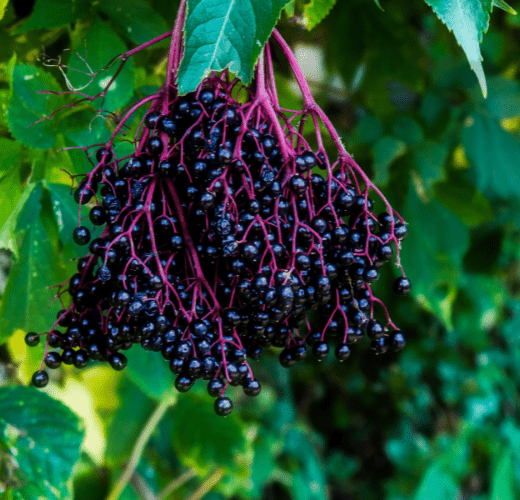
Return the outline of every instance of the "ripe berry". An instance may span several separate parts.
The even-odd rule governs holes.
[[[46,371],[42,370],[43,371],[38,371],[33,374],[32,379],[32,383],[35,387],[40,388],[41,388],[45,387],[48,383],[49,379],[48,375]]]
[[[391,338],[391,342],[392,348],[396,351],[398,351],[404,348],[406,343],[404,336],[401,331],[396,331],[392,334]]]
[[[219,379],[214,379],[210,380],[207,386],[207,390],[209,395],[213,397],[217,397],[221,394],[223,390],[225,385],[224,382]]]
[[[186,375],[180,374],[175,380],[175,385],[176,389],[180,392],[186,392],[190,390],[193,385],[195,381],[192,377]]]
[[[83,226],[78,226],[80,227],[75,228],[73,232],[73,238],[76,244],[81,245],[85,245],[89,243],[90,239],[90,232],[87,228]]]
[[[30,332],[25,335],[25,342],[28,346],[32,347],[37,346],[40,342],[40,337],[39,335],[35,333]]]
[[[312,348],[314,356],[319,360],[325,359],[328,356],[329,352],[329,345],[327,342],[323,341],[318,341],[316,342],[315,342]]]
[[[342,362],[349,358],[350,354],[350,349],[348,345],[346,344],[338,344],[336,347],[335,351],[335,355],[338,360],[338,361]]]
[[[410,293],[411,289],[411,284],[408,278],[404,277],[401,277],[396,279],[394,283],[394,289],[395,293],[397,293],[401,295],[407,295]]]
[[[243,389],[244,393],[248,396],[253,397],[257,396],[261,391],[261,387],[260,383],[257,379],[253,379],[249,378],[243,385]]]
[[[104,208],[97,206],[91,209],[89,213],[89,218],[91,222],[95,225],[103,225],[106,221],[107,214]]]
[[[230,414],[232,412],[233,408],[233,404],[231,400],[227,397],[219,397],[215,400],[214,407],[215,411],[218,416],[226,416]]]
[[[45,358],[45,363],[49,368],[54,369],[58,368],[61,364],[61,357],[59,353],[55,352],[49,352]]]
[[[110,355],[109,360],[108,360],[112,368],[117,371],[121,371],[122,370],[126,367],[127,363],[127,357],[120,353],[114,353]]]

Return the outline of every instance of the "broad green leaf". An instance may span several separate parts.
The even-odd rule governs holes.
[[[431,141],[425,141],[413,148],[413,159],[419,174],[424,188],[427,195],[431,196],[433,185],[445,177],[445,165],[448,154],[448,148],[445,144],[441,144]]]
[[[485,108],[494,116],[498,119],[515,117],[520,115],[520,83],[512,79],[508,79],[498,75],[489,79],[489,94],[484,104]]]
[[[422,142],[424,139],[423,132],[418,122],[408,116],[400,115],[393,122],[391,131],[393,136],[409,145],[413,145]]]
[[[119,66],[120,61],[115,61],[110,68],[105,69],[108,63],[115,57],[127,51],[125,44],[115,32],[107,28],[106,24],[98,18],[96,18],[85,38],[85,42],[81,41],[74,49],[78,52],[72,54],[68,63],[67,77],[74,88],[84,88],[82,92],[92,96],[96,95],[104,90]],[[103,105],[100,98],[92,103],[97,109],[101,106],[103,110],[114,111],[123,107],[132,97],[134,89],[133,62],[130,58],[108,90]],[[88,66],[83,62],[80,58],[85,58]]]
[[[409,225],[409,234],[402,247],[401,254],[401,263],[412,284],[412,295],[427,309],[434,313],[451,329],[451,311],[456,292],[461,279],[463,257],[469,245],[469,236],[467,227],[454,215],[435,200],[425,203],[420,200],[412,187],[409,192],[403,216]],[[422,229],[424,221],[428,221],[427,230]]]
[[[19,168],[15,167],[0,179],[0,229],[0,247],[4,246],[10,249],[12,245],[7,245],[3,238],[3,228],[19,201],[22,194],[22,187],[20,181],[20,172]]]
[[[455,214],[469,227],[474,227],[494,219],[494,212],[490,203],[481,192],[470,183],[463,180],[455,181],[447,181],[436,184],[432,190],[437,201],[438,201]]]
[[[372,153],[374,161],[375,183],[382,186],[387,185],[389,178],[389,167],[395,160],[405,154],[407,150],[406,144],[400,140],[390,136],[384,136],[376,142],[372,149]]]
[[[56,290],[46,288],[60,283],[60,264],[59,257],[55,254],[48,234],[43,226],[40,216],[41,206],[39,200],[33,204],[29,198],[22,210],[17,224],[18,230],[25,230],[22,244],[19,251],[18,259],[10,270],[9,278],[0,307],[0,343],[5,340],[18,328],[28,331],[46,332],[55,320],[56,307],[49,307]]]
[[[453,477],[446,471],[444,469],[440,461],[435,461],[425,473],[420,485],[419,486],[414,497],[414,500],[457,500],[459,497],[459,489]]]
[[[329,13],[332,8],[336,2],[336,0],[311,0],[304,8],[304,14],[306,18],[307,24],[307,29],[311,30],[317,26]]]
[[[90,5],[89,0],[37,0],[30,17],[19,31],[21,32],[33,29],[48,29],[67,25],[87,15]]]
[[[493,6],[495,6],[502,9],[511,14],[516,15],[517,13],[516,11],[503,0],[493,0]]]
[[[436,14],[454,35],[466,54],[467,58],[472,69],[475,73],[478,79],[484,97],[487,97],[487,89],[485,77],[481,61],[482,57],[480,51],[479,43],[482,39],[482,35],[487,31],[489,22],[490,13],[492,9],[492,0],[425,0],[432,8]]]
[[[183,94],[195,90],[199,83],[212,71],[219,71],[227,68],[247,83],[251,81],[253,74],[253,68],[261,51],[278,19],[282,8],[287,4],[289,0],[266,0],[261,2],[250,0],[188,0],[188,9],[185,27],[185,50],[178,76],[179,92]]]
[[[126,370],[131,379],[137,384],[142,391],[150,397],[158,399],[171,395],[174,391],[174,375],[170,372],[168,364],[162,357],[158,357],[157,353],[138,348],[132,349],[126,352],[128,363]]]
[[[61,500],[72,499],[72,470],[80,455],[80,448],[83,438],[83,426],[76,416],[66,406],[34,388],[22,387],[0,387],[0,443],[7,451],[16,467],[15,475],[17,486],[13,488],[12,497],[16,500]]]
[[[13,69],[11,84],[11,98],[7,108],[7,118],[11,132],[16,139],[23,144],[38,149],[50,149],[55,144],[56,136],[51,120],[45,120],[36,124],[35,122],[50,115],[54,111],[59,108],[62,98],[48,94],[37,94],[42,90],[58,91],[59,87],[53,77],[41,69],[31,65],[17,64]]]
[[[492,479],[490,500],[515,500],[516,496],[514,486],[514,476],[511,451],[505,450],[499,460],[494,472]]]
[[[240,467],[240,455],[245,452],[247,443],[243,424],[236,412],[224,418],[216,415],[213,406],[213,400],[208,396],[199,396],[191,393],[182,394],[175,406],[168,413],[172,425],[173,447],[184,464],[194,468],[202,474],[207,474],[217,467],[236,472]],[[213,428],[214,432],[207,432]]]
[[[368,144],[372,144],[382,137],[384,133],[384,126],[376,116],[367,113],[361,117],[353,131],[350,140],[355,143]]]
[[[9,139],[5,138],[0,138],[0,176],[11,170],[14,166],[18,165],[20,161],[21,149],[21,144]]]
[[[141,0],[112,0],[109,2],[101,2],[98,7],[110,20],[117,28],[124,32],[126,36],[134,42],[139,45],[143,44],[165,33],[170,29],[163,18],[148,4]]]
[[[516,137],[501,128],[496,119],[480,112],[475,112],[466,126],[463,130],[462,136],[465,153],[470,161],[472,168],[469,173],[478,188],[487,195],[488,193],[503,198],[515,197],[520,199],[520,184],[518,180],[520,173],[520,143]]]

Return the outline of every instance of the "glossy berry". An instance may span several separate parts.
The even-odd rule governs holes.
[[[35,333],[30,332],[26,334],[24,339],[26,344],[31,347],[37,346],[40,342],[40,336]]]
[[[213,397],[216,397],[220,395],[224,388],[224,382],[219,379],[213,379],[208,383],[207,388],[208,394]]]
[[[335,351],[335,355],[338,360],[338,361],[342,362],[344,361],[350,357],[350,349],[348,345],[346,344],[338,344],[336,347]]]
[[[89,243],[90,239],[90,232],[87,228],[83,226],[78,226],[80,227],[75,228],[73,232],[73,238],[76,244],[81,245],[85,245]]]
[[[123,370],[126,366],[127,364],[127,360],[126,356],[120,353],[115,353],[111,354],[108,360],[111,366],[114,370],[119,371]]]
[[[247,396],[254,397],[261,393],[261,387],[260,382],[256,379],[248,379],[244,385],[243,386],[243,390],[244,392]]]
[[[35,387],[39,388],[43,388],[44,387],[48,384],[49,378],[49,377],[46,371],[42,370],[43,371],[38,371],[33,374],[32,379],[32,383]]]
[[[410,293],[411,289],[411,284],[408,278],[404,277],[400,277],[395,280],[394,285],[394,289],[395,293],[397,293],[401,295],[407,295]]]
[[[49,352],[45,358],[45,363],[49,368],[54,369],[58,368],[61,364],[62,360],[60,354],[56,352]]]
[[[404,336],[401,331],[395,331],[391,336],[391,344],[392,348],[396,351],[398,351],[404,348],[406,344],[406,342]]]
[[[181,374],[180,373],[175,380],[175,388],[180,392],[186,392],[190,390],[194,383],[194,379],[192,377],[185,375]]]
[[[103,225],[106,221],[107,215],[105,209],[101,207],[97,206],[92,208],[89,213],[89,218],[91,222],[95,225]]]
[[[233,404],[231,400],[227,397],[219,397],[215,400],[214,407],[215,411],[218,416],[226,416],[230,414],[232,412],[233,408]]]
[[[327,342],[323,341],[319,341],[315,343],[314,344],[312,348],[313,354],[320,361],[324,359],[328,356],[329,352],[329,345]]]

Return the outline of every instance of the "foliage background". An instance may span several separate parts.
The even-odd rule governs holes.
[[[170,29],[178,3],[164,0],[36,0],[35,5],[19,0],[7,4],[0,31],[0,246],[5,249],[0,263],[9,279],[2,286],[0,314],[0,449],[0,499],[50,498],[105,499],[117,481],[140,433],[155,408],[168,400],[172,405],[154,431],[123,499],[206,498],[323,500],[327,499],[510,500],[520,497],[520,283],[519,279],[520,207],[520,19],[495,7],[480,46],[489,93],[485,100],[462,48],[425,2],[405,0],[381,1],[384,12],[371,0],[340,1],[311,32],[302,27],[303,2],[289,5],[278,27],[296,50],[318,99],[339,130],[352,156],[369,172],[410,225],[410,234],[403,246],[403,264],[413,284],[411,297],[397,301],[390,291],[391,276],[377,288],[407,337],[408,347],[398,355],[373,356],[367,345],[357,347],[348,363],[309,361],[290,371],[279,366],[274,352],[255,368],[265,390],[256,400],[235,397],[237,410],[224,420],[215,416],[203,386],[177,398],[171,391],[173,378],[159,357],[131,351],[129,366],[122,374],[95,364],[85,371],[61,370],[44,391],[70,409],[24,386],[40,363],[42,352],[24,347],[24,331],[46,331],[58,308],[48,305],[54,293],[45,287],[61,282],[74,272],[78,250],[71,241],[76,206],[68,195],[70,180],[60,169],[81,174],[88,166],[81,153],[56,151],[61,147],[102,142],[109,127],[99,116],[87,130],[96,108],[86,104],[29,129],[29,125],[68,101],[66,97],[36,96],[40,89],[65,89],[63,78],[56,69],[44,68],[38,60],[42,45],[53,58],[71,46],[84,55],[83,39],[87,39],[87,60],[96,71],[114,56]],[[115,109],[153,91],[164,79],[167,42],[138,55],[126,65],[106,106]],[[279,89],[287,108],[301,103],[285,67],[277,65]],[[437,12],[456,1],[471,7],[477,1],[447,0],[430,2]],[[9,419],[26,424],[24,436],[14,434]],[[335,2],[307,2],[307,10],[325,8]],[[79,86],[86,75],[68,73],[72,82]],[[169,497],[164,488],[176,478],[178,487]],[[72,54],[67,64],[79,68],[82,62]],[[80,455],[79,444],[86,428]]]

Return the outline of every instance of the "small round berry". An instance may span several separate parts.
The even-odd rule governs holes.
[[[394,227],[394,233],[397,239],[402,241],[403,240],[407,238],[408,232],[407,225],[406,227],[404,224],[400,224]]]
[[[110,355],[109,360],[108,360],[111,366],[114,370],[119,371],[123,370],[125,368],[127,364],[127,360],[126,356],[120,353],[114,353]]]
[[[113,160],[113,156],[112,152],[108,149],[104,147],[102,147],[96,151],[96,159],[98,163],[102,161],[104,156],[104,163],[109,163]]]
[[[224,382],[217,378],[216,378],[209,381],[207,387],[208,394],[213,397],[217,397],[221,394],[223,390],[225,385]]]
[[[67,364],[68,365],[72,365],[74,361],[75,353],[75,351],[71,348],[67,348],[65,349],[64,349],[61,355],[63,363]]]
[[[83,226],[78,226],[80,227],[75,228],[73,232],[73,238],[76,244],[81,245],[85,245],[89,243],[90,239],[90,232],[87,228]]]
[[[148,114],[145,118],[145,126],[150,129],[154,129],[155,125],[156,126],[157,122],[161,116],[162,115],[158,112],[153,112]]]
[[[39,335],[35,333],[30,332],[25,335],[25,342],[28,346],[33,347],[37,346],[40,342],[40,337]]]
[[[406,342],[404,336],[401,331],[396,331],[392,334],[391,339],[391,345],[394,350],[394,351],[398,351],[404,348],[406,344]]]
[[[293,355],[293,354],[290,349],[286,348],[281,351],[279,358],[279,361],[282,366],[286,368],[289,368],[293,366],[297,361]]]
[[[159,137],[155,136],[149,138],[147,147],[150,154],[158,155],[163,151],[164,145],[162,141]]]
[[[371,348],[374,350],[376,355],[382,354],[386,353],[389,347],[389,340],[388,336],[384,336],[376,340],[373,340],[371,344]]]
[[[254,397],[258,395],[261,391],[261,386],[260,382],[256,379],[248,379],[244,385],[243,386],[243,390],[246,395],[250,397]]]
[[[88,364],[89,360],[89,356],[86,350],[82,349],[76,351],[74,355],[73,363],[76,368],[80,369],[85,368]]]
[[[384,329],[382,325],[379,321],[373,319],[371,320],[370,320],[367,326],[367,334],[369,338],[373,340],[377,340],[384,336]]]
[[[186,392],[190,390],[193,385],[195,381],[192,377],[185,375],[182,374],[178,375],[175,381],[175,385],[176,389],[180,392]]]
[[[315,342],[312,348],[314,356],[319,360],[325,359],[328,356],[329,352],[329,345],[327,342],[323,341],[319,341]]]
[[[227,397],[219,397],[215,400],[214,407],[215,411],[218,416],[226,416],[230,414],[232,412],[233,408],[233,404],[231,400]]]
[[[410,293],[411,289],[411,284],[408,278],[404,277],[399,277],[394,283],[394,289],[395,293],[397,293],[401,295],[407,295]]]
[[[38,371],[33,374],[32,379],[32,383],[35,387],[39,388],[43,388],[44,387],[48,384],[49,378],[49,377],[46,371],[42,370],[43,371]]]
[[[91,209],[89,213],[89,218],[91,222],[95,225],[102,225],[106,222],[107,216],[106,212],[104,208],[99,206],[96,206]]]
[[[54,369],[58,368],[61,364],[62,360],[60,354],[56,352],[49,352],[45,358],[45,363],[49,368]]]
[[[338,344],[335,350],[335,355],[338,360],[338,361],[342,362],[349,358],[350,354],[350,349],[348,345],[346,344]]]

